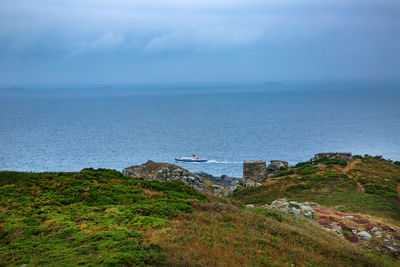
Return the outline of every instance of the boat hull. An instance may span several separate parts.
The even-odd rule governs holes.
[[[190,159],[180,158],[176,158],[175,161],[178,162],[206,162],[209,160],[205,159]]]

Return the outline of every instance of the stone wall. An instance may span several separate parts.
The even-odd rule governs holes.
[[[246,159],[243,163],[243,179],[245,180],[260,181],[265,179],[266,175],[266,162],[263,160],[257,160],[251,161]]]
[[[315,154],[315,156],[310,160],[313,162],[321,158],[327,157],[328,158],[333,158],[345,160],[351,160],[352,158],[352,153],[350,152],[328,152],[326,153],[321,153]]]

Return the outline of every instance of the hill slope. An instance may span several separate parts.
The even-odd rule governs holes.
[[[235,191],[233,198],[248,204],[262,204],[270,203],[274,200],[285,197],[289,200],[306,201],[313,201],[325,206],[331,207],[344,212],[352,212],[373,215],[385,219],[393,224],[400,225],[400,208],[397,190],[397,185],[400,184],[400,167],[392,162],[378,157],[372,157],[367,155],[364,157],[356,156],[356,158],[348,162],[340,160],[321,159],[316,165],[309,162],[300,163],[293,167],[279,172],[276,176],[262,183],[261,187],[245,188]]]
[[[271,210],[245,208],[239,203],[202,194],[178,181],[166,182],[149,181],[124,176],[119,171],[100,169],[85,169],[77,173],[44,173],[0,172],[0,266],[28,264],[30,266],[122,265],[197,266],[205,265],[222,266],[261,266],[395,266],[399,264],[397,260],[360,247],[345,241],[328,232],[323,231],[314,223],[306,220],[281,214]]]

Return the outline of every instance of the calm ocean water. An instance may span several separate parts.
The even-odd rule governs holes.
[[[207,157],[211,162],[178,164],[192,171],[200,170],[216,175],[225,174],[238,177],[242,177],[242,161],[252,159],[285,159],[291,164],[311,158],[317,152],[348,151],[358,154],[382,155],[393,160],[400,160],[400,83],[359,83],[301,83],[201,86],[159,86],[71,89],[39,88],[2,90],[0,96],[0,170],[38,171],[77,171],[85,167],[122,169],[127,166],[140,164],[149,160],[173,163],[175,157],[190,156],[196,149],[200,157]]]

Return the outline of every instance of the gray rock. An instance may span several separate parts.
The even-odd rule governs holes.
[[[284,168],[288,168],[288,162],[281,160],[271,160],[269,165],[268,166],[266,170],[266,175],[269,176],[270,176],[276,173],[280,170]]]
[[[148,180],[156,180],[162,182],[173,180],[180,180],[189,185],[197,189],[202,191],[206,189],[213,190],[209,186],[204,183],[204,178],[192,173],[185,169],[173,164],[165,163],[161,163],[149,161],[141,165],[131,166],[123,169],[122,171],[124,175],[132,177],[142,177]]]
[[[377,231],[375,232],[374,233],[375,237],[380,238],[382,238],[382,233],[378,231]]]
[[[300,208],[303,212],[309,212],[314,211],[313,208],[309,206],[301,205]]]
[[[367,232],[365,231],[361,231],[363,232],[359,232],[357,235],[359,238],[367,241],[371,241],[372,239],[371,235]]]
[[[287,199],[285,198],[281,198],[283,199],[274,200],[271,204],[272,206],[275,205],[279,205],[283,203],[288,203]]]
[[[354,217],[352,216],[344,216],[341,218],[346,219],[354,219]]]
[[[397,250],[391,246],[387,246],[389,245],[385,246],[386,248],[392,252],[396,252]]]
[[[289,212],[289,207],[284,205],[277,207],[277,209],[278,211],[286,213]]]
[[[387,234],[386,236],[386,240],[387,239],[391,241],[393,241],[393,237],[389,234]]]
[[[290,201],[289,204],[290,207],[300,208],[300,203],[294,201]]]
[[[244,206],[248,207],[253,208],[254,208],[254,205],[252,204],[248,204]]]
[[[308,211],[310,212],[306,212],[303,216],[306,218],[315,220],[316,218],[316,212],[314,211]]]
[[[231,182],[232,187],[233,186],[238,185],[240,181],[239,180],[235,180]]]
[[[378,231],[380,229],[378,227],[374,227],[370,230],[373,232]]]
[[[296,207],[291,207],[290,212],[292,214],[296,216],[299,216],[301,213],[300,209],[294,208]]]
[[[216,185],[212,185],[214,195],[215,194],[217,194],[222,192],[224,188],[222,186]]]
[[[257,187],[261,185],[260,183],[256,182],[255,182],[252,180],[246,179],[242,179],[240,182],[239,186],[242,187]]]

